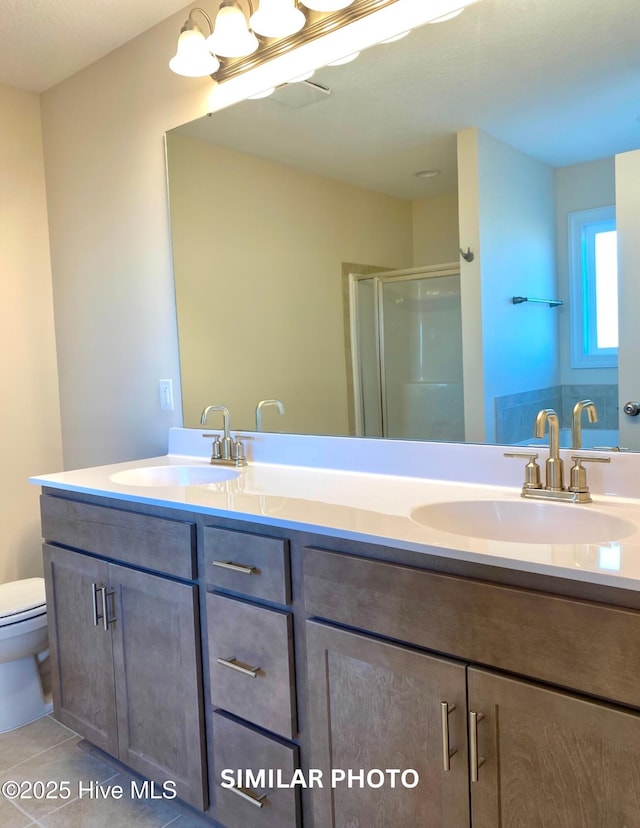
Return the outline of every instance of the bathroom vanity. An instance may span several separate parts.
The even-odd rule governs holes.
[[[637,824],[640,805],[640,532],[635,525],[639,502],[630,498],[600,498],[589,506],[562,504],[550,508],[588,510],[604,519],[595,542],[561,543],[551,522],[552,540],[534,543],[468,537],[428,527],[406,517],[417,504],[498,499],[520,505],[517,489],[467,483],[256,463],[229,479],[206,482],[206,460],[173,454],[163,458],[33,479],[43,487],[42,512],[56,717],[133,770],[160,783],[175,781],[179,797],[225,828],[383,826],[631,826]],[[176,484],[181,474],[187,485],[150,485],[151,477]],[[608,525],[625,537],[606,539]]]

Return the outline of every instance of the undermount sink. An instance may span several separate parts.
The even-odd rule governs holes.
[[[216,466],[194,465],[168,465],[166,466],[144,467],[130,469],[115,473],[109,477],[111,482],[122,485],[156,487],[182,487],[198,485],[206,485],[233,479],[239,477],[239,472],[234,469]]]
[[[470,500],[445,502],[430,504],[414,509],[410,516],[412,520],[424,526],[454,534],[483,539],[525,543],[570,544],[595,543],[617,540],[636,532],[638,528],[630,521],[582,506],[525,501]]]

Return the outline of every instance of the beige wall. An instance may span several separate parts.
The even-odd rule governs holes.
[[[2,405],[0,413],[3,472],[0,485],[0,524],[2,528],[2,542],[0,546],[0,582],[41,574],[41,548],[38,501],[39,490],[28,483],[28,475],[59,470],[61,463],[61,444],[45,187],[39,97],[0,84],[0,284],[2,292],[0,307],[0,352],[2,356]]]
[[[163,136],[165,130],[205,113],[211,80],[188,80],[172,74],[166,65],[186,14],[179,13],[41,96],[60,380],[65,468],[85,466],[166,453],[168,426],[181,424],[178,363]],[[158,379],[173,379],[177,410],[165,413],[159,409]]]
[[[458,193],[454,192],[413,201],[413,256],[414,266],[433,265],[459,261],[458,224]]]
[[[342,262],[355,262],[392,269],[412,266],[412,210],[407,202],[172,133],[168,138],[169,177],[185,416],[185,425],[196,426],[204,404],[223,403],[230,407],[235,427],[252,429],[256,404],[261,398],[279,398],[287,411],[282,419],[273,410],[265,412],[265,427],[305,433],[348,434],[347,377]]]

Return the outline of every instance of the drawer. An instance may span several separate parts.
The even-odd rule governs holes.
[[[195,524],[79,502],[51,496],[43,495],[41,499],[42,534],[45,540],[92,553],[110,559],[190,580],[197,578],[197,567],[195,543]]]
[[[210,527],[204,527],[204,540],[205,579],[208,584],[249,596],[280,604],[289,604],[291,600],[288,542],[282,539]]]
[[[289,782],[298,766],[298,753],[296,747],[268,737],[219,713],[213,715],[213,747],[211,759],[213,766],[215,819],[227,828],[296,828],[299,824],[299,788],[277,788],[277,775],[279,771],[282,782]],[[240,781],[244,797],[237,791],[220,785],[224,782],[234,781],[234,788]],[[271,789],[267,773],[262,780],[259,772],[273,770],[275,785]],[[232,771],[232,779],[228,774],[222,775],[223,770]],[[245,771],[250,771],[253,777],[248,779]],[[242,771],[242,778],[238,779],[238,771]]]
[[[264,608],[220,595],[207,594],[207,627],[211,685],[211,700],[212,704],[280,735],[292,737],[295,731],[295,702],[291,615],[286,612]],[[218,659],[224,659],[228,664],[219,663]]]
[[[342,554],[308,548],[304,550],[304,595],[307,614],[474,662],[634,706],[640,707],[640,685],[637,668],[640,661],[640,612],[523,589],[518,589]]]

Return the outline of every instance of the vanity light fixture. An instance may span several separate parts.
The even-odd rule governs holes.
[[[450,19],[476,0],[218,0],[214,23],[202,8],[193,8],[181,30],[176,53],[169,63],[172,72],[191,77],[202,77],[209,75],[218,82],[228,80],[325,36],[332,35],[350,24],[391,7],[397,7],[394,24],[385,31],[384,16],[379,20],[380,34],[369,43],[393,41],[406,34],[416,25]],[[327,63],[332,66],[345,64],[356,58],[360,52],[352,51],[343,58]],[[196,17],[198,13],[206,23],[205,28]],[[300,67],[298,74],[309,67],[310,62]],[[406,24],[401,28],[396,24],[400,19]]]

